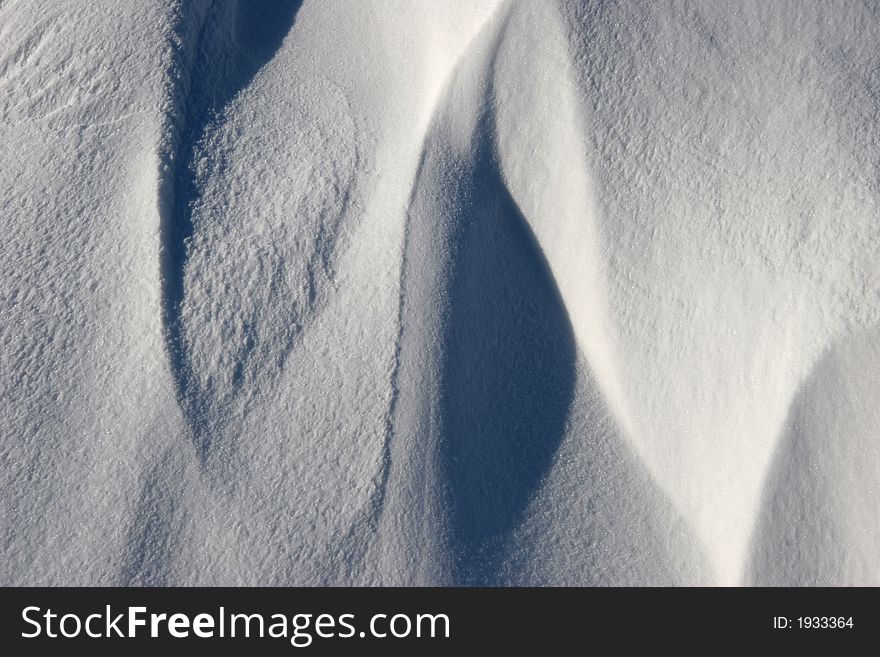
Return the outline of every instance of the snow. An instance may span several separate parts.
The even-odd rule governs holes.
[[[0,358],[0,523],[2,584],[334,584],[741,585],[880,584],[880,419],[878,413],[880,244],[880,9],[858,2],[607,2],[524,0],[388,0],[64,2],[0,2],[0,216]]]

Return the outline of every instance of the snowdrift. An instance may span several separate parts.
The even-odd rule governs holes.
[[[0,2],[0,212],[5,238],[0,246],[0,421],[2,584],[405,585],[880,584],[880,422],[878,392],[880,305],[880,9],[857,2],[599,2],[560,0],[247,2],[243,0],[58,3]]]

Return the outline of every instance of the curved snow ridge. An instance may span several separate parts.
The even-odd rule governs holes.
[[[751,154],[730,151],[712,159],[675,136],[684,115],[696,126],[706,125],[706,108],[652,82],[673,74],[673,89],[695,83],[658,60],[628,54],[668,31],[694,48],[708,76],[725,56],[689,22],[716,21],[714,16],[638,16],[642,10],[624,6],[566,7],[561,16],[545,3],[507,4],[461,61],[436,113],[425,145],[411,202],[402,283],[399,396],[395,409],[387,524],[417,538],[418,564],[433,560],[432,577],[460,583],[493,582],[515,531],[551,477],[555,459],[568,434],[564,410],[530,410],[524,400],[542,395],[535,386],[560,386],[552,396],[564,408],[572,404],[568,380],[575,358],[563,344],[569,335],[587,360],[589,373],[623,440],[631,445],[649,481],[665,492],[695,550],[706,555],[700,576],[722,584],[741,583],[748,567],[750,544],[773,451],[792,396],[824,343],[843,327],[866,323],[878,312],[872,293],[880,280],[864,249],[877,234],[874,197],[863,188],[870,182],[856,165],[871,153],[841,151],[821,138],[821,123],[808,112],[794,115],[816,140],[810,142],[769,114],[779,140],[772,143],[747,115],[761,99],[729,100],[735,109],[718,142],[712,129],[699,136],[710,150],[740,132],[770,159],[757,161],[762,178],[748,172]],[[561,341],[542,361],[555,363],[556,376],[497,380],[489,373],[505,372],[519,339],[539,346],[551,334]],[[842,225],[864,273],[820,271],[818,264],[838,261],[829,251]],[[746,59],[772,48],[775,32],[758,37],[733,23],[719,33],[746,46],[730,56]],[[530,325],[528,312],[510,310],[537,287],[544,302],[558,298],[556,307],[543,306],[543,326]],[[797,164],[813,156],[843,173],[810,181]],[[778,195],[776,167],[788,167],[804,198]],[[792,83],[782,101],[796,108],[810,107],[811,87]],[[535,442],[528,469],[511,454],[525,452],[518,430]],[[827,317],[805,301],[813,291],[829,301]],[[510,235],[526,226],[530,248],[513,246]],[[798,225],[808,233],[796,245],[797,258],[788,257]],[[462,319],[468,312],[482,317],[482,333]],[[754,91],[737,77],[720,89]],[[399,563],[399,573],[413,566],[411,551]],[[634,60],[649,72],[632,80]],[[741,176],[748,177],[750,194],[739,188]],[[713,190],[726,199],[724,206],[714,204]],[[688,187],[708,179],[706,191]],[[853,216],[836,220],[843,206]],[[780,76],[792,75],[782,60]],[[803,210],[812,201],[819,214]],[[505,500],[493,506],[492,492]]]
[[[705,555],[704,537],[695,532],[690,520],[644,458],[638,439],[644,434],[643,421],[630,400],[617,330],[613,325],[610,310],[615,301],[609,282],[613,255],[608,250],[600,188],[593,174],[592,148],[588,140],[590,113],[578,78],[568,25],[559,9],[522,2],[511,15],[492,62],[489,101],[493,118],[494,148],[503,179],[522,210],[556,286],[578,353],[578,383],[558,457],[521,521],[532,525],[535,511],[558,496],[562,497],[575,468],[560,467],[561,455],[592,462],[604,460],[610,452],[618,453],[626,466],[616,465],[618,480],[605,492],[586,486],[582,492],[584,509],[572,509],[572,518],[579,516],[589,541],[624,554],[636,549],[644,552],[636,565],[604,563],[595,556],[581,575],[584,581],[603,582],[615,581],[698,582],[714,579],[712,559]],[[623,521],[641,513],[634,501],[650,495],[659,520],[644,524],[638,532]],[[516,581],[535,568],[535,563],[520,563],[524,571],[510,570],[512,561],[505,564],[505,581]],[[537,546],[524,550],[519,529],[510,547],[539,560]],[[604,521],[619,527],[611,537],[593,533]],[[549,576],[552,581],[574,581],[574,575],[564,569]],[[663,522],[676,529],[673,536],[664,536]],[[548,536],[566,532],[565,528],[549,527]],[[608,521],[609,508],[621,518]],[[593,417],[592,422],[577,422],[584,415]],[[578,559],[569,554],[564,560],[577,564]],[[666,549],[645,548],[651,543]]]
[[[402,452],[398,435],[401,431],[398,424],[401,396],[407,396],[401,385],[401,365],[406,306],[406,278],[410,265],[411,208],[424,162],[426,144],[439,107],[443,104],[449,82],[471,45],[504,11],[510,0],[498,0],[493,3],[463,5],[455,16],[429,4],[418,8],[430,32],[419,40],[419,53],[424,60],[417,68],[421,89],[407,101],[412,108],[403,125],[393,124],[376,160],[378,170],[391,165],[399,172],[395,177],[380,177],[363,211],[367,217],[393,217],[401,223],[396,326],[396,334],[389,370],[389,390],[382,448],[373,481],[369,502],[363,513],[350,529],[346,542],[362,546],[353,557],[356,572],[364,571],[368,581],[436,582],[439,576],[434,567],[436,550],[431,537],[433,532],[420,525],[432,515],[421,504],[428,498],[410,497],[405,511],[408,517],[418,516],[421,520],[398,525],[398,517],[400,496],[388,489],[399,484],[392,481],[392,474],[402,469],[423,468],[416,452]],[[407,553],[412,549],[424,557],[417,562]],[[401,567],[401,559],[407,563]]]
[[[581,351],[586,358],[605,399],[624,434],[635,434],[639,429],[627,402],[621,378],[617,344],[611,336],[608,313],[607,256],[586,138],[585,107],[581,99],[564,26],[557,9],[522,3],[512,17],[494,56],[491,103],[494,111],[495,145],[504,180],[519,203],[547,259],[563,299]]]
[[[566,67],[565,36],[552,8],[541,4],[505,4],[463,57],[438,106],[425,143],[409,209],[402,276],[399,394],[393,419],[392,472],[386,508],[387,529],[416,538],[419,568],[431,563],[432,573],[411,571],[415,563],[402,560],[387,570],[398,570],[403,581],[436,580],[462,584],[499,582],[512,538],[552,468],[557,451],[569,432],[568,419],[576,388],[578,351],[585,352],[605,401],[615,406],[615,419],[625,432],[632,426],[624,409],[602,306],[602,274],[587,165],[578,146],[584,138]],[[564,115],[547,127],[537,118]],[[562,154],[561,162],[542,162],[552,154]],[[506,77],[516,69],[517,80]]]
[[[631,436],[643,462],[704,542],[721,584],[741,583],[748,566],[750,543],[765,486],[773,486],[770,464],[791,403],[806,373],[836,335],[876,323],[880,271],[869,246],[879,238],[876,189],[877,151],[864,136],[864,117],[876,112],[876,63],[877,15],[864,6],[807,13],[799,3],[746,3],[736,15],[713,3],[683,6],[564,3],[571,55],[584,96],[594,173],[601,200],[600,227],[604,245],[609,315],[629,416],[639,421]],[[853,25],[863,38],[852,40]]]
[[[876,585],[880,580],[880,447],[876,438],[880,432],[880,414],[874,397],[880,386],[880,332],[876,329],[839,339],[814,366],[794,397],[769,470],[751,543],[745,583],[752,585],[777,586],[809,586]],[[788,556],[780,563],[779,554]]]

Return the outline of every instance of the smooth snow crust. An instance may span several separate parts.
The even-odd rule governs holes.
[[[54,2],[0,1],[0,221],[0,310],[1,584],[796,584],[880,584],[880,143],[880,8],[862,2],[608,2],[524,0],[434,2],[409,0]]]

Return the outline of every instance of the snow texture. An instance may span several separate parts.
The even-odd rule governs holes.
[[[880,4],[859,1],[371,0],[95,0],[91,2],[0,1],[0,313],[0,583],[8,585],[315,585],[636,585],[880,584]]]

